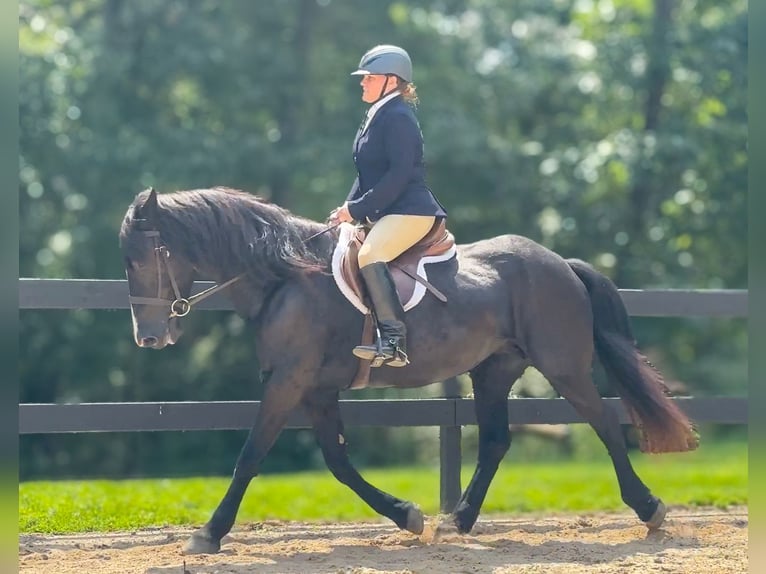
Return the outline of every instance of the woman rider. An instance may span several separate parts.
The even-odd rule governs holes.
[[[371,227],[358,254],[358,262],[372,305],[380,333],[384,364],[398,368],[407,364],[405,314],[387,264],[420,240],[430,231],[439,218],[446,218],[447,213],[426,184],[422,134],[413,109],[417,102],[410,57],[404,49],[391,45],[378,45],[364,54],[354,75],[361,75],[362,100],[371,105],[356,135],[353,146],[353,158],[357,171],[357,176],[345,202],[331,213],[330,220],[334,222],[360,222]],[[357,346],[352,352],[362,359],[373,359],[379,354],[376,346]]]

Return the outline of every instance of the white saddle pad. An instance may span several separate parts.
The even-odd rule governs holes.
[[[369,310],[344,279],[340,267],[341,260],[353,239],[355,227],[349,223],[342,223],[339,228],[340,232],[338,242],[333,253],[332,270],[336,284],[345,297],[363,314],[367,314]],[[441,262],[456,256],[457,252],[456,246],[454,244],[449,250],[439,255],[422,257],[418,264],[417,274],[427,280],[426,264]],[[410,298],[403,306],[405,311],[414,308],[422,299],[426,292],[425,286],[419,282],[415,282],[414,292]]]

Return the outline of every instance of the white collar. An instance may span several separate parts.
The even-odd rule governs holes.
[[[383,105],[402,93],[398,90],[394,90],[394,91],[388,94],[384,97],[376,102],[368,109],[367,114],[366,120],[362,131],[366,131],[370,123],[377,112]]]

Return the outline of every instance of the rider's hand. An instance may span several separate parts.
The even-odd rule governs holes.
[[[346,202],[343,205],[337,208],[332,212],[328,218],[328,221],[333,224],[347,222],[352,222],[353,218],[349,212]]]

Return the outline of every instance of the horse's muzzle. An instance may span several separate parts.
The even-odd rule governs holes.
[[[135,335],[135,341],[138,347],[143,348],[149,348],[158,350],[166,347],[166,346],[175,344],[180,337],[182,332],[177,319],[171,319],[168,323],[167,328],[163,330],[161,334],[153,333],[148,329],[144,332],[138,330]]]

